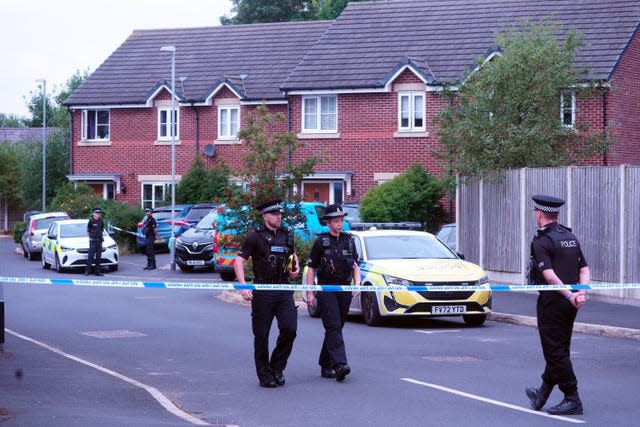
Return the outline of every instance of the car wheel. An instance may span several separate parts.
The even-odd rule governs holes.
[[[480,314],[478,315],[463,315],[463,319],[466,325],[469,326],[479,326],[483,325],[487,318],[487,314]]]
[[[118,270],[118,264],[114,264],[116,265],[111,265],[108,267],[109,271],[114,272]]]
[[[179,267],[182,271],[187,272],[191,272],[195,269],[194,268],[193,266],[187,265],[178,264]]]
[[[379,310],[376,294],[375,292],[361,292],[361,307],[363,314],[365,322],[368,326],[377,326],[381,324],[383,320]]]
[[[55,270],[59,273],[65,272],[64,271],[64,269],[61,264],[59,260],[59,258],[57,254],[55,257]]]
[[[36,257],[34,253],[30,251],[27,251],[28,255],[27,256],[30,261],[32,261],[36,259]]]
[[[22,245],[23,253],[23,257],[26,258],[28,257],[28,252],[25,246],[23,245],[25,244],[20,244]]]
[[[220,276],[223,281],[230,282],[236,280],[235,273],[231,272],[222,272],[221,271]]]
[[[45,269],[49,269],[51,268],[50,264],[46,262],[44,255],[41,256],[41,260],[42,268]]]

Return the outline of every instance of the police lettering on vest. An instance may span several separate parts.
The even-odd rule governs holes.
[[[355,247],[352,236],[347,233],[340,233],[339,239],[331,238],[329,233],[324,233],[319,236],[323,252],[323,256],[317,270],[318,279],[320,283],[328,283],[332,282],[341,283],[350,283],[353,271],[353,265],[355,261]]]
[[[256,228],[256,233],[263,239],[267,246],[267,250],[263,257],[255,257],[253,260],[256,277],[256,281],[260,283],[285,283],[288,279],[288,261],[293,252],[293,233],[287,228],[280,227],[275,234],[263,226]]]

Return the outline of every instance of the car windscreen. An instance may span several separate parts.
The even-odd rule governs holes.
[[[214,208],[210,207],[193,207],[187,214],[185,218],[187,220],[191,222],[196,222],[203,218],[206,215]]]
[[[153,217],[157,220],[155,221],[164,220],[168,220],[172,218],[171,210],[167,210],[169,211],[163,211],[153,212]],[[178,219],[180,211],[176,210],[174,215],[172,216]]]
[[[371,260],[380,259],[418,259],[425,258],[448,259],[454,259],[455,257],[447,247],[437,240],[427,236],[409,235],[388,235],[386,236],[370,236],[365,238],[365,247],[367,255],[367,259]]]
[[[44,230],[48,229],[50,225],[59,220],[64,219],[64,217],[57,216],[59,217],[51,217],[35,220],[35,225],[34,229],[39,230],[45,229]]]
[[[214,229],[214,224],[217,218],[218,214],[216,210],[213,210],[208,214],[201,219],[196,226],[198,229],[203,230],[210,230]]]
[[[60,224],[60,238],[85,237],[87,236],[87,223],[73,223],[69,224]]]

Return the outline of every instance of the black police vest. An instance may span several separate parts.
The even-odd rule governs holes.
[[[580,252],[580,245],[576,237],[572,232],[571,228],[555,223],[543,229],[538,230],[530,246],[530,262],[527,274],[527,280],[529,284],[545,284],[546,282],[542,273],[538,268],[533,255],[533,241],[542,238],[547,238],[552,242],[554,250],[552,255],[552,266],[555,272],[564,283],[577,283],[579,275],[579,267],[578,260]],[[574,277],[566,277],[570,275]]]
[[[256,283],[288,283],[288,258],[292,253],[293,243],[293,234],[290,230],[280,227],[275,235],[269,230],[263,227],[259,227],[256,232],[267,245],[267,250],[264,256],[252,257],[253,267]]]
[[[88,230],[89,238],[93,240],[97,240],[102,239],[103,228],[104,230],[102,219],[94,220],[96,219],[91,218],[88,223]]]
[[[355,261],[355,248],[352,235],[341,233],[338,239],[332,238],[329,233],[322,233],[318,238],[321,244],[323,251],[323,256],[317,270],[317,274],[319,283],[334,284],[347,284],[351,282],[353,270],[353,265]]]
[[[154,232],[154,227],[155,229],[157,225],[155,218],[151,217],[147,217],[144,223],[143,232],[144,235],[148,237],[152,235]]]

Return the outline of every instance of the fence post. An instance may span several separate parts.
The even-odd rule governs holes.
[[[626,186],[626,165],[619,165],[619,180],[620,178],[619,187],[620,187],[619,194],[620,200],[619,219],[620,225],[619,244],[618,246],[620,251],[619,256],[620,263],[619,268],[619,283],[626,283],[626,260],[627,250],[626,227],[626,218],[627,212],[626,193],[627,195]],[[621,297],[624,297],[624,290],[621,290]]]
[[[526,172],[527,168],[520,168],[520,227],[521,249],[520,272],[520,282],[526,285],[527,281],[525,277],[526,273],[529,255],[528,251],[529,247],[527,240],[526,226],[527,212],[527,207],[528,203],[526,191]]]
[[[479,203],[478,201],[479,212],[478,216],[479,220],[479,236],[478,240],[479,244],[479,251],[478,255],[480,267],[484,268],[483,258],[484,256],[484,215],[483,188],[484,178],[480,178],[479,183]]]

